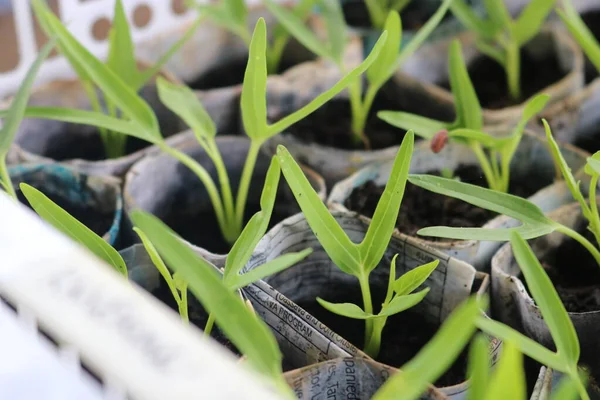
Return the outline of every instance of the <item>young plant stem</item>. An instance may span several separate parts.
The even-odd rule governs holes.
[[[351,106],[351,121],[352,139],[354,144],[363,143],[368,151],[370,146],[365,134],[364,131],[367,116],[363,115],[367,109],[363,103],[361,98],[362,92],[362,87],[360,78],[356,78],[348,87],[350,104]]]
[[[359,277],[359,282],[363,299],[364,309],[365,313],[369,314],[373,314],[373,310],[368,273]],[[369,319],[365,319],[365,349],[370,346],[371,342],[371,338],[373,334],[373,320]]]
[[[187,287],[180,291],[181,295],[180,300],[178,304],[178,309],[182,320],[187,324],[189,324],[188,306],[187,291]]]
[[[594,174],[591,178],[590,185],[589,193],[590,211],[590,229],[596,238],[596,242],[600,245],[600,216],[597,205],[596,193],[599,176]]]
[[[510,96],[513,100],[517,100],[521,98],[520,81],[520,49],[517,43],[512,39],[506,48],[506,74],[509,92]]]
[[[214,326],[215,318],[213,313],[210,313],[204,330],[204,334],[207,336],[210,336],[213,326]]]
[[[480,143],[473,141],[470,144],[471,149],[477,158],[480,164],[485,177],[487,182],[490,189],[495,190],[501,190],[498,186],[498,180],[494,173],[494,172],[484,151]]]
[[[6,154],[0,154],[0,181],[7,192],[15,201],[18,201],[18,198],[12,184],[6,163]]]
[[[249,187],[259,151],[264,141],[252,140],[248,151],[239,186],[236,200],[235,215],[235,229],[236,235],[231,242],[232,244],[237,238],[242,230],[244,222],[244,213]]]
[[[581,380],[579,376],[580,375],[576,373],[571,375],[571,378],[574,382],[577,388],[578,393],[582,400],[590,400],[590,397],[584,384]]]
[[[364,350],[367,354],[373,358],[377,358],[380,351],[381,345],[381,338],[383,329],[387,321],[387,317],[380,317],[370,320],[372,323],[372,332],[368,342],[365,346]]]
[[[558,225],[556,229],[557,231],[562,233],[576,240],[589,251],[594,258],[599,267],[600,265],[600,251],[589,241],[585,237],[574,230],[563,225]]]
[[[215,142],[214,141],[209,143],[209,147],[211,148],[211,153],[209,155],[214,164],[217,171],[219,181],[221,189],[221,194],[224,210],[226,222],[228,226],[234,226],[235,222],[234,220],[235,216],[234,202],[229,178],[226,167],[221,156],[221,154]],[[237,234],[235,239],[237,239]]]
[[[379,4],[382,0],[365,0],[365,4],[367,8],[371,21],[372,26],[377,29],[381,29],[384,26],[386,17],[385,11],[383,10],[383,6]]]

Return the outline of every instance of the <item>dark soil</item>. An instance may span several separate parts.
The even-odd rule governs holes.
[[[379,356],[376,360],[385,364],[396,367],[400,367],[415,356],[435,334],[439,327],[423,318],[421,314],[409,311],[405,311],[388,318],[382,337],[382,344]],[[364,321],[347,318],[331,313],[315,302],[298,304],[324,324],[359,348],[364,348]],[[466,380],[467,350],[464,350],[452,366],[433,384],[438,387],[446,387],[461,383]],[[359,292],[352,296],[346,296],[342,299],[331,299],[324,296],[328,301],[339,302],[351,302],[355,304],[363,304]]]
[[[113,213],[102,213],[97,208],[91,207],[86,207],[79,204],[75,204],[61,196],[44,191],[44,187],[39,187],[28,182],[37,189],[43,191],[45,195],[87,227],[100,236],[103,236],[110,228],[113,221],[114,215]],[[18,186],[14,187],[20,202],[33,210],[28,201]]]
[[[581,16],[583,20],[594,36],[597,40],[600,39],[600,8],[596,10],[584,13]],[[598,70],[596,68],[590,61],[586,55],[585,70],[585,79],[586,83],[589,83],[593,80],[599,76]]]
[[[521,99],[515,101],[509,95],[505,71],[499,63],[488,57],[482,56],[473,61],[468,67],[468,72],[482,107],[489,109],[499,109],[519,104],[523,101],[563,78],[565,74],[560,68],[556,53],[548,54],[544,59],[533,59],[527,52],[521,49]],[[439,84],[450,91],[450,85],[448,81]]]
[[[542,264],[556,288],[562,301],[569,312],[587,312],[600,310],[600,269],[592,256],[578,241],[567,237],[562,244],[554,251],[542,260]],[[595,238],[582,223],[576,230],[596,245]],[[526,285],[524,277],[520,276],[521,281]]]
[[[428,191],[408,182],[405,191],[397,220],[397,226],[400,231],[408,235],[416,236],[417,231],[424,227],[435,226],[468,227],[480,227],[495,217],[496,213],[474,206],[461,200]],[[385,188],[381,186],[377,186],[370,180],[353,191],[344,204],[349,209],[360,213],[370,218],[373,216],[378,202]],[[454,173],[464,182],[481,186],[487,187],[487,183],[480,169],[474,166],[460,166]],[[527,182],[511,182],[510,193],[523,197],[528,197],[537,191],[540,187],[533,187]],[[427,240],[438,241],[453,241],[451,239],[428,237]],[[439,176],[441,171],[430,171],[426,174]]]
[[[305,141],[318,143],[322,145],[341,149],[354,150],[364,150],[365,146],[362,141],[354,142],[351,128],[350,104],[348,100],[331,100],[313,113],[289,128],[288,132]],[[375,100],[367,121],[365,132],[372,150],[381,149],[401,144],[406,132],[402,129],[396,128],[377,117],[377,112],[383,110],[397,110],[397,108],[389,103],[381,96],[377,96]],[[419,140],[419,136],[414,139]]]

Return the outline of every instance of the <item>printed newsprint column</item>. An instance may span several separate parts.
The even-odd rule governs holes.
[[[32,212],[0,192],[0,246],[2,253],[2,263],[0,267],[0,294],[18,308],[23,307],[35,315],[37,324],[56,339],[77,349],[81,362],[104,382],[123,388],[127,398],[148,400],[211,399],[275,399],[279,398],[262,378],[237,363],[237,359],[210,339],[203,336],[196,328],[182,325],[176,314],[150,295],[121,277],[113,269],[73,242],[44,223]]]

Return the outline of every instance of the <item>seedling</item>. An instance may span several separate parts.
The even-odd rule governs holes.
[[[243,40],[245,44],[249,47],[251,41],[252,33],[248,27],[248,6],[244,0],[224,0],[220,2],[208,3],[197,3],[194,1],[188,1],[188,5],[196,8],[202,15],[207,17],[214,23],[223,27],[239,37]],[[278,72],[282,56],[285,48],[290,38],[290,34],[281,26],[279,25],[274,28],[272,42],[268,47],[267,53],[267,64],[269,74],[274,74]],[[289,12],[296,16],[303,24],[309,16],[315,0],[299,0]]]
[[[24,116],[31,88],[35,80],[40,67],[55,45],[57,39],[51,38],[37,55],[36,59],[29,69],[4,117],[0,131],[0,186],[16,201],[18,200],[9,175],[6,163],[7,156],[16,134],[19,126]]]
[[[600,44],[596,39],[579,14],[572,4],[571,0],[563,0],[562,2],[564,10],[557,9],[557,12],[571,34],[581,47],[591,62],[600,73]]]
[[[418,235],[468,240],[505,241],[510,240],[512,233],[517,232],[526,239],[531,239],[543,236],[556,231],[566,235],[577,241],[589,251],[600,267],[600,252],[596,246],[575,230],[552,220],[544,214],[538,206],[523,198],[465,183],[434,176],[424,175],[412,175],[407,179],[413,184],[433,192],[463,200],[478,207],[484,208],[515,219],[521,222],[519,226],[512,228],[497,228],[493,229],[481,228],[426,227],[418,231]],[[592,176],[589,194],[588,206],[570,169],[560,152],[558,145],[553,138],[548,123],[543,120],[552,155],[560,169],[564,179],[572,195],[580,204],[583,216],[587,219],[589,224],[588,229],[595,235],[597,242],[600,237],[600,225],[596,200],[596,187],[600,174],[600,152],[587,159],[585,172]]]
[[[251,178],[261,145],[269,139],[310,114],[343,90],[363,73],[374,62],[386,43],[387,32],[383,32],[370,54],[365,60],[329,89],[295,112],[273,124],[267,124],[266,95],[266,27],[264,19],[259,18],[250,45],[249,56],[241,96],[242,119],[245,130],[251,142],[242,174],[235,204],[227,173],[215,141],[216,127],[203,107],[190,89],[172,84],[159,78],[157,84],[161,101],[184,120],[192,129],[198,141],[215,164],[221,189],[220,193],[210,175],[202,165],[181,151],[167,144],[160,132],[156,116],[148,104],[138,95],[117,75],[87,51],[69,32],[51,12],[42,10],[43,19],[47,21],[49,30],[56,33],[62,46],[111,101],[123,112],[124,118],[118,119],[98,112],[63,108],[29,107],[24,114],[29,117],[51,119],[97,126],[142,139],[155,145],[192,170],[205,186],[213,206],[222,235],[230,243],[234,243],[242,230],[244,212]]]
[[[521,64],[520,49],[538,34],[544,22],[554,6],[556,0],[532,0],[524,8],[517,19],[513,20],[503,0],[484,0],[483,4],[487,12],[487,17],[481,17],[463,0],[456,0],[451,6],[453,14],[469,29],[477,35],[476,45],[481,52],[497,62],[504,68],[510,97],[514,100],[519,100],[521,96],[521,85],[520,80]]]
[[[357,77],[348,87],[352,121],[351,126],[353,139],[355,143],[363,142],[368,149],[369,143],[364,131],[370,110],[378,92],[400,66],[427,38],[439,23],[453,0],[444,0],[439,9],[419,31],[407,46],[400,50],[402,32],[400,18],[397,11],[390,11],[385,22],[384,30],[388,32],[388,39],[384,49],[380,52],[376,60],[369,68],[366,73],[368,85],[364,94],[361,80]],[[347,28],[340,4],[336,1],[321,1],[322,15],[327,26],[328,38],[324,41],[311,31],[292,13],[270,0],[265,0],[266,5],[284,27],[302,44],[320,57],[334,63],[344,74],[347,68],[344,61],[344,53],[347,42],[346,36]]]
[[[115,0],[113,19],[109,35],[109,47],[108,56],[105,66],[122,80],[133,92],[137,92],[154,76],[158,73],[163,66],[182,46],[193,34],[199,25],[199,18],[188,30],[153,66],[145,70],[139,70],[135,57],[135,51],[127,18],[123,7],[122,0]],[[116,103],[108,97],[104,96],[105,109],[101,106],[101,101],[98,95],[94,79],[86,70],[78,59],[72,54],[72,50],[60,40],[57,47],[74,69],[90,102],[92,109],[98,113],[105,113],[113,118],[119,118],[127,122],[126,114],[123,114]],[[99,126],[100,136],[104,146],[107,158],[117,158],[125,154],[126,137],[117,131],[113,131],[110,127]],[[46,34],[53,34],[54,30],[52,26],[57,21],[51,21],[52,17],[56,18],[43,0],[33,0],[32,4],[37,18]]]
[[[349,318],[365,320],[365,351],[374,358],[378,355],[381,343],[381,334],[388,317],[405,310],[419,303],[428,292],[428,288],[412,293],[416,289],[426,280],[438,264],[439,259],[418,267],[397,279],[395,275],[395,256],[390,267],[390,276],[386,296],[380,311],[376,314],[373,309],[369,275],[379,264],[391,239],[406,183],[414,141],[413,133],[409,131],[404,139],[394,162],[390,177],[363,241],[359,244],[352,242],[319,198],[300,168],[284,146],[279,146],[277,152],[282,171],[308,223],[330,258],[340,270],[357,278],[360,286],[363,300],[363,308],[351,303],[336,304],[317,298],[317,302],[330,311]]]
[[[432,140],[431,145],[432,151],[437,152],[441,151],[448,141],[464,144],[471,148],[478,160],[488,184],[489,188],[503,192],[508,192],[510,180],[510,164],[522,137],[525,127],[530,119],[540,112],[546,105],[550,97],[544,94],[540,94],[531,99],[524,108],[522,117],[509,136],[503,137],[497,137],[483,132],[483,118],[482,109],[471,81],[462,54],[460,42],[456,40],[451,43],[449,54],[449,73],[451,86],[454,97],[456,112],[456,119],[451,122],[444,122],[405,112],[383,111],[378,113],[378,117],[394,126],[405,129],[414,129],[416,134]]]
[[[386,16],[388,16],[390,12],[394,11],[400,13],[412,0],[365,0],[365,4],[371,21],[372,26],[376,29],[383,29],[386,21]]]

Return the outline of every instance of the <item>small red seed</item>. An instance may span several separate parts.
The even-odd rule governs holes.
[[[435,153],[439,153],[445,146],[448,141],[448,131],[444,129],[435,134],[431,141],[431,150]]]

